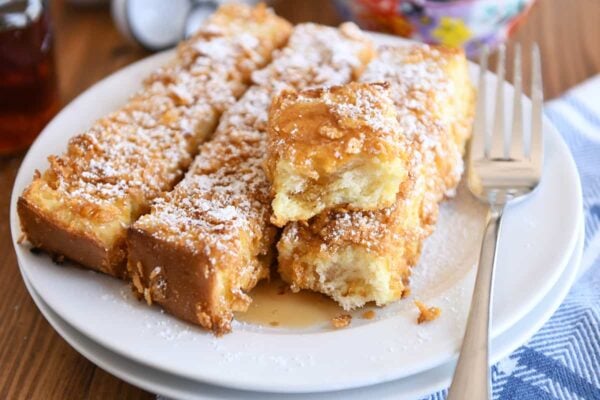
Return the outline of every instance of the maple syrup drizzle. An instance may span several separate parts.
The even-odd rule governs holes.
[[[258,284],[249,294],[253,300],[247,311],[243,313],[236,313],[235,319],[244,322],[268,327],[289,328],[305,328],[318,325],[331,324],[331,319],[341,314],[347,313],[332,300],[321,294],[305,290],[294,294],[285,283],[277,279],[273,279],[269,281],[264,281]]]

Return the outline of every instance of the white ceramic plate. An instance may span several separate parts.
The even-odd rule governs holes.
[[[108,350],[83,335],[59,317],[41,299],[25,277],[25,282],[33,299],[48,321],[71,346],[97,365],[120,378],[146,390],[176,399],[205,400],[230,400],[243,398],[249,400],[297,400],[301,398],[307,400],[322,400],[334,398],[342,398],[349,400],[393,399],[398,400],[418,399],[442,389],[449,385],[454,367],[454,361],[406,378],[377,385],[357,389],[317,394],[275,394],[241,391],[209,385],[171,375],[135,362]],[[551,316],[562,302],[578,274],[583,245],[583,226],[574,253],[559,280],[542,301],[521,320],[507,331],[492,341],[491,348],[491,361],[495,363],[505,357],[518,347],[526,342]]]
[[[356,319],[350,328],[336,331],[323,327],[306,330],[265,329],[246,324],[236,324],[233,333],[218,339],[209,334],[135,301],[124,283],[95,273],[75,268],[54,266],[48,257],[32,255],[25,246],[15,245],[20,232],[16,210],[17,197],[30,181],[35,169],[46,169],[46,155],[62,152],[68,139],[88,127],[94,120],[116,108],[137,88],[142,78],[170,57],[168,52],[148,58],[121,70],[92,87],[69,105],[50,123],[31,148],[23,162],[14,186],[11,207],[11,227],[19,264],[42,299],[65,321],[98,343],[128,358],[175,375],[212,384],[247,390],[283,392],[306,392],[338,390],[380,383],[414,374],[445,363],[455,355],[461,341],[471,293],[484,209],[462,189],[457,198],[443,205],[437,230],[427,241],[421,263],[415,270],[412,286],[414,297],[443,309],[442,316],[433,323],[419,325],[415,323],[417,312],[411,301],[401,301],[378,312],[378,318],[370,321]],[[530,199],[510,208],[506,213],[499,250],[498,271],[495,285],[493,337],[499,335],[532,309],[554,285],[567,264],[577,239],[577,225],[581,215],[581,190],[575,165],[566,146],[549,121],[544,120],[546,156],[542,183]],[[405,43],[396,38],[373,34],[376,41]],[[495,76],[489,73],[487,85],[495,86]],[[512,89],[507,83],[506,90],[510,96]]]

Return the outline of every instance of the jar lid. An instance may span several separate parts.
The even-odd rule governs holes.
[[[148,50],[155,51],[171,47],[197,30],[201,24],[218,6],[221,1],[215,0],[113,0],[111,10],[116,25],[120,32],[131,41],[136,42]]]
[[[5,1],[0,0],[0,30],[20,28],[24,28],[33,22],[38,20],[42,14],[43,8],[41,0],[17,0]]]

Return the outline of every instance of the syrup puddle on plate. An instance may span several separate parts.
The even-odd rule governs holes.
[[[278,279],[272,279],[268,281],[262,281],[248,294],[254,299],[245,313],[236,313],[235,318],[239,321],[262,326],[288,328],[305,328],[318,325],[331,324],[331,319],[342,314],[348,314],[332,300],[321,294],[304,290],[294,294],[285,283]]]

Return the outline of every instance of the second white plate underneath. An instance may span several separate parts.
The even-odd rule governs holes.
[[[101,346],[80,333],[54,313],[41,299],[25,278],[30,294],[46,318],[58,333],[81,354],[105,370],[132,384],[149,391],[180,400],[236,400],[242,398],[249,400],[327,400],[333,398],[342,398],[346,400],[416,400],[448,386],[454,369],[454,360],[443,365],[409,377],[387,383],[357,389],[317,394],[275,394],[241,391],[213,386],[182,378],[142,365],[117,354]],[[524,318],[503,334],[493,340],[491,344],[491,361],[495,363],[505,357],[529,339],[552,315],[564,299],[578,274],[583,245],[583,226],[580,237],[570,261],[558,281],[542,301]]]

